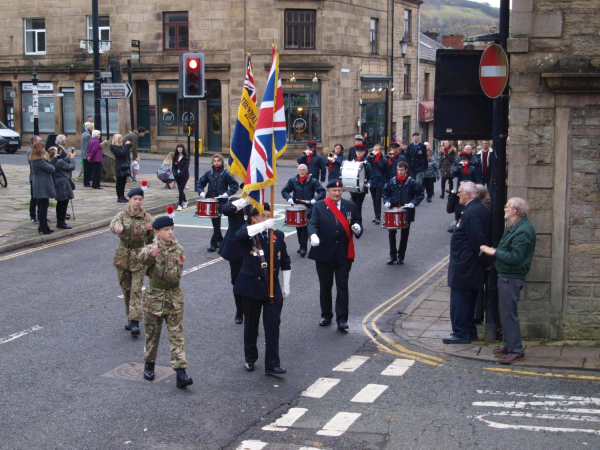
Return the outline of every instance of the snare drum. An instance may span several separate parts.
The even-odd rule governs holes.
[[[295,206],[290,206],[286,208],[286,218],[285,225],[292,227],[306,227],[308,222],[307,221],[307,208],[301,205]]]
[[[382,211],[384,214],[384,222],[383,227],[387,229],[402,229],[407,228],[408,224],[406,217],[407,210],[399,207]]]
[[[364,162],[352,161],[343,161],[341,167],[341,179],[344,191],[354,193],[362,193],[363,191],[365,180],[365,171]]]
[[[219,204],[218,200],[214,199],[197,199],[197,211],[195,215],[196,217],[213,218],[218,218],[219,216],[218,208]]]

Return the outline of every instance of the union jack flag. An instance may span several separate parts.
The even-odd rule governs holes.
[[[274,43],[272,51],[272,61],[266,88],[259,111],[259,115],[254,137],[250,159],[244,182],[243,196],[262,214],[264,210],[264,189],[268,186],[275,185],[277,181],[276,160],[287,150],[286,125],[281,78],[279,72],[279,55]]]

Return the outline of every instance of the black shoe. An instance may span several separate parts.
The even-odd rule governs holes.
[[[375,223],[377,222],[377,219],[373,219],[372,222]]]
[[[304,256],[305,258],[307,253],[305,249],[301,249],[300,252],[300,256],[304,258]]]
[[[123,197],[119,199],[116,201],[119,203],[128,203],[128,200]]]
[[[72,229],[72,227],[63,222],[64,223],[58,223],[56,226],[56,228],[61,229]]]
[[[453,335],[451,335],[446,338],[443,338],[443,343],[446,344],[470,344],[471,340],[469,339],[459,338]]]
[[[300,247],[297,251],[297,252],[299,255],[301,251]]]
[[[441,200],[442,199],[446,198],[445,197],[444,194],[440,195]]]
[[[255,370],[255,366],[254,363],[245,363],[244,368],[246,371],[251,372]]]
[[[101,190],[104,188],[100,187],[96,187],[92,189]]]
[[[176,369],[177,376],[176,377],[177,382],[176,384],[177,388],[185,388],[185,387],[193,384],[193,382],[192,378],[188,377],[186,373],[185,369],[181,368],[180,369]]]
[[[144,379],[150,381],[154,380],[155,376],[154,372],[155,364],[154,362],[146,362],[145,364],[143,376]]]
[[[211,244],[209,248],[206,250],[209,252],[215,252],[217,249],[215,245],[216,244]]]
[[[281,375],[287,373],[287,370],[280,367],[276,367],[272,369],[265,369],[265,374],[268,375]]]
[[[382,222],[378,219],[376,219],[375,222],[376,225],[378,225]]]
[[[132,328],[132,321],[130,320],[128,320],[127,324],[125,326],[125,330],[130,331]]]
[[[331,324],[331,319],[322,318],[319,323],[319,326],[327,326]]]
[[[133,321],[132,319],[131,324],[131,335],[134,336],[140,335],[139,321]]]
[[[39,235],[40,234],[48,235],[54,232],[55,231],[48,228],[43,229],[39,227],[38,228]]]
[[[431,202],[432,201],[431,198],[427,197],[429,198],[426,198],[427,203],[428,202]]]
[[[242,324],[243,322],[243,314],[240,312],[236,312],[235,319],[235,323],[238,324]]]
[[[38,220],[36,218],[32,218],[29,220],[33,223],[38,223]]]
[[[349,327],[347,323],[345,322],[339,322],[337,328],[337,329],[341,331],[345,331],[349,329]]]
[[[87,187],[89,187],[87,188],[92,187],[91,184],[85,184],[82,186]]]
[[[398,265],[403,265],[404,263],[404,258],[399,258],[397,262]]]
[[[217,242],[216,245],[217,248],[220,248],[222,242]]]
[[[389,258],[387,262],[385,263],[388,265],[392,265],[396,263],[397,261],[397,259],[395,258]]]

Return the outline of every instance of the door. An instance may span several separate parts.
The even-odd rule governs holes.
[[[140,80],[136,82],[137,90],[137,127],[143,127],[148,130],[142,138],[139,138],[138,147],[145,149],[150,149],[151,147],[150,121],[149,104],[149,86],[147,81]]]
[[[209,97],[207,103],[207,119],[208,151],[215,152],[222,152],[222,119],[221,96],[221,88],[220,81],[209,80],[208,85]]]
[[[14,130],[15,127],[14,122],[14,107],[13,103],[5,103],[4,106],[5,117],[4,118],[4,124],[8,127]]]

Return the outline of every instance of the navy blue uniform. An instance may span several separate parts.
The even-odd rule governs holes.
[[[350,192],[351,200],[354,202],[356,206],[359,219],[359,222],[362,226],[362,207],[365,197],[370,188],[364,187],[362,192]],[[372,172],[371,167],[368,163],[364,157],[359,161],[357,157],[354,161],[361,162],[363,162],[363,169],[365,172],[365,179],[364,181],[365,185],[370,182],[372,176]]]
[[[328,181],[337,179],[341,179],[341,168],[342,162],[343,162],[349,159],[342,153],[330,162],[328,162]]]
[[[378,162],[376,162],[375,157],[368,157],[367,160],[371,167],[370,188],[371,195],[374,207],[375,217],[376,224],[381,220],[381,210],[382,190],[387,180],[386,175],[387,170],[386,167],[387,163],[385,157],[382,154]]]
[[[426,147],[420,142],[409,144],[406,151],[406,159],[409,166],[409,175],[416,179],[416,175],[425,171],[428,166],[427,153]]]
[[[406,162],[406,158],[403,154],[398,154],[395,158],[391,158],[388,156],[386,156],[386,182],[393,178],[397,176],[397,164],[402,161]]]
[[[316,180],[320,180],[320,182],[325,182],[327,171],[326,167],[327,159],[319,155],[314,151],[313,154],[310,158],[310,163],[309,161],[309,157],[305,155],[300,155],[297,159],[298,164],[305,164],[308,169],[308,173],[312,175]]]
[[[479,171],[477,167],[476,161],[472,165],[473,158],[469,159],[470,158],[464,156],[457,159],[456,165],[454,167],[452,171],[452,175],[457,178],[457,187],[460,187],[460,184],[464,181],[471,181],[477,184],[480,182],[479,177]],[[464,173],[464,167],[457,166],[459,161],[468,161],[469,163],[467,170],[467,173]]]
[[[284,233],[278,230],[274,231],[274,303],[269,303],[268,288],[268,280],[265,279],[258,248],[258,241],[264,252],[264,259],[268,265],[270,261],[270,246],[267,232],[252,237],[248,236],[247,225],[243,224],[236,233],[236,237],[241,245],[243,257],[243,264],[234,287],[234,292],[242,297],[244,316],[244,340],[245,362],[254,364],[258,358],[257,340],[259,323],[262,309],[266,345],[265,360],[265,369],[269,370],[280,366],[279,351],[279,329],[283,298],[282,291],[279,281],[279,270],[291,270],[290,258],[287,252]],[[269,266],[265,272],[270,273]]]

